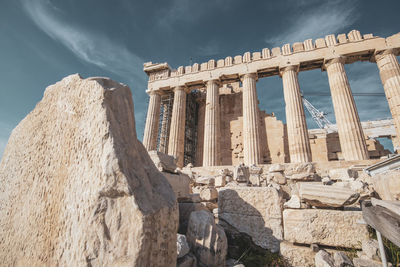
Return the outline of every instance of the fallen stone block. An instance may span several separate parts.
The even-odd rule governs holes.
[[[394,171],[389,171],[385,173],[375,174],[377,175],[372,176],[373,185],[375,190],[379,195],[382,200],[400,200],[400,170],[392,170]]]
[[[315,267],[334,267],[334,261],[332,257],[329,253],[324,250],[321,250],[317,252],[315,256]]]
[[[249,181],[250,174],[249,167],[245,166],[244,164],[240,164],[234,168],[233,177],[234,181],[238,182],[239,183],[246,183],[246,185]]]
[[[285,175],[281,172],[272,172],[268,174],[267,179],[269,181],[273,181],[277,183],[282,185],[286,184],[287,180]]]
[[[268,172],[283,172],[285,170],[285,166],[282,164],[272,164],[269,169]]]
[[[12,132],[0,164],[0,263],[5,266],[116,266],[120,265],[143,266],[176,266],[176,235],[178,216],[176,199],[172,188],[163,175],[158,171],[144,147],[137,139],[132,96],[129,87],[106,78],[93,78],[83,79],[77,74],[67,77],[46,89],[43,98]]]
[[[179,224],[178,233],[182,234],[186,234],[190,215],[192,212],[202,210],[208,210],[206,206],[201,203],[179,203]]]
[[[230,188],[224,188],[219,190],[218,203],[219,219],[223,220],[241,232],[248,234],[252,239],[255,244],[265,249],[269,249],[272,252],[279,252],[279,241],[283,239],[282,217],[282,209],[284,200],[282,196],[282,192],[278,192],[275,188],[269,187],[234,187]]]
[[[190,248],[187,242],[186,237],[186,236],[181,234],[177,234],[177,257],[178,259],[183,257],[189,253],[190,249]]]
[[[333,256],[334,264],[335,267],[350,267],[354,266],[352,262],[348,256],[342,251],[337,251],[339,252],[334,252]]]
[[[298,181],[314,181],[315,179],[315,174],[313,173],[294,173],[296,174],[287,175],[287,179]]]
[[[213,187],[206,187],[208,188],[203,188],[200,192],[200,197],[202,201],[212,201],[217,199],[218,197],[218,191]]]
[[[203,176],[201,177],[197,177],[195,181],[195,183],[199,185],[203,185],[214,186],[215,184],[215,178],[210,176],[205,177]]]
[[[221,174],[221,175],[216,176],[215,179],[215,187],[224,187],[226,184],[226,175]]]
[[[353,261],[354,266],[357,267],[382,267],[382,263],[378,261],[370,260],[372,259],[362,258],[354,258]]]
[[[222,227],[215,224],[213,215],[207,211],[202,210],[200,211],[196,211],[191,213],[188,226],[187,235],[187,240],[191,248],[191,250],[196,257],[200,265],[209,266],[225,266],[228,245],[226,236]]]
[[[172,187],[178,200],[181,199],[189,197],[190,191],[190,177],[185,174],[180,173],[178,174],[174,174],[166,172],[163,172],[163,174]]]
[[[348,168],[341,168],[337,169],[330,169],[329,172],[329,176],[331,179],[332,180],[344,180],[355,179],[358,177],[358,173],[357,170]]]
[[[301,207],[301,202],[299,196],[295,195],[292,195],[289,201],[285,202],[284,204],[284,208],[300,209]]]
[[[299,193],[301,200],[306,202],[313,206],[320,207],[341,207],[350,205],[354,203],[358,199],[360,195],[356,192],[350,189],[332,186],[327,185],[323,185],[311,183],[300,183]]]
[[[172,156],[155,150],[151,151],[148,151],[149,154],[151,159],[154,163],[158,170],[162,172],[166,172],[175,173],[175,171],[177,167],[176,163],[176,159]]]
[[[333,210],[311,209],[304,210],[292,209],[285,209],[283,212],[284,231],[285,240],[301,244],[309,244],[316,243],[322,245],[360,249],[363,241],[368,239],[368,232],[366,226],[361,224],[362,218],[362,211],[345,211]]]
[[[362,244],[362,252],[370,259],[380,261],[379,245],[377,240],[373,240],[371,239],[369,240],[365,240]]]

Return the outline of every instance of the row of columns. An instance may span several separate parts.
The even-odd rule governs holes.
[[[365,139],[355,103],[344,67],[345,57],[338,57],[325,61],[324,67],[327,71],[342,153],[345,160],[363,160],[369,158]],[[285,66],[279,71],[283,82],[290,160],[292,162],[310,162],[312,158],[308,132],[298,78],[299,65]],[[257,73],[249,73],[242,76],[243,92],[243,131],[244,163],[248,165],[261,163],[261,151],[259,121],[258,101],[256,87]],[[215,166],[220,164],[219,153],[220,112],[219,101],[219,80],[211,80],[207,82],[205,113],[203,157],[203,166]],[[376,54],[375,57],[396,129],[396,133],[400,137],[400,67],[393,50],[387,50]],[[174,92],[174,99],[169,138],[168,153],[176,157],[179,167],[183,165],[186,92],[184,87],[175,87]],[[150,92],[150,99],[143,142],[147,150],[156,150],[160,104],[160,95]]]

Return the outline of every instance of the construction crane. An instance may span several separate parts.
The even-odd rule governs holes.
[[[326,132],[334,132],[334,130],[332,126],[332,124],[326,117],[327,113],[320,111],[316,108],[306,99],[305,99],[303,95],[302,96],[303,104],[311,115],[314,120],[321,129],[324,129],[328,131]]]
[[[312,117],[319,127],[319,128],[324,129],[329,133],[333,132],[337,132],[335,125],[334,125],[328,120],[326,116],[327,114],[326,112],[320,111],[316,108],[305,98],[304,97],[304,93],[301,93],[302,100],[304,105]],[[385,94],[383,93],[353,93],[353,96],[385,96]],[[330,96],[330,94],[328,93],[318,92],[316,93],[307,93],[307,95],[324,96]]]

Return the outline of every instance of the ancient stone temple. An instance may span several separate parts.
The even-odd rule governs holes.
[[[147,150],[158,150],[177,157],[178,166],[183,166],[189,163],[199,166],[236,165],[241,162],[249,165],[254,164],[290,162],[295,163],[325,160],[365,160],[379,152],[369,147],[376,145],[368,141],[362,127],[344,66],[357,61],[371,61],[377,65],[398,137],[400,129],[400,68],[396,57],[400,52],[400,34],[383,38],[353,30],[349,34],[329,35],[323,38],[290,44],[260,51],[217,60],[212,59],[207,62],[185,67],[181,66],[174,70],[166,63],[158,64],[149,62],[144,64],[144,70],[149,76],[147,93],[150,97],[143,142]],[[321,150],[322,145],[316,145],[317,137],[309,132],[307,127],[298,78],[298,72],[319,69],[327,71],[338,131],[332,135],[326,134],[323,141],[325,148]],[[258,108],[258,102],[256,86],[258,79],[278,75],[282,78],[287,125],[276,119],[273,113],[268,114]],[[398,143],[394,141],[395,150]]]

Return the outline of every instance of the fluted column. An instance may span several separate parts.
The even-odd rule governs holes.
[[[170,121],[169,104],[167,103],[163,103],[162,106],[163,112],[161,124],[160,138],[159,151],[166,154],[168,153],[168,147],[169,131]]]
[[[336,120],[342,153],[345,160],[364,160],[369,158],[364,135],[357,110],[344,67],[344,57],[339,57],[333,59],[327,60],[325,64],[329,80],[329,82]]]
[[[204,138],[205,118],[205,98],[202,93],[197,100],[198,104],[198,110],[197,114],[198,118],[197,133],[197,138],[196,157],[195,167],[201,166],[203,166],[203,150]]]
[[[219,95],[219,86],[217,80],[211,80],[207,82],[206,98],[205,115],[204,133],[203,156],[203,166],[216,166],[220,164],[219,157],[219,145],[220,123],[220,118]]]
[[[168,148],[168,154],[174,156],[177,160],[177,166],[183,167],[184,155],[185,124],[186,118],[185,119],[186,113],[186,93],[183,87],[179,86],[174,89],[174,98],[170,129],[170,132]]]
[[[161,99],[159,92],[155,91],[149,91],[150,98],[147,115],[145,129],[144,131],[143,144],[148,151],[152,150],[156,150],[157,142],[158,130],[160,110],[160,97]]]
[[[261,155],[260,150],[260,144],[258,112],[258,103],[256,87],[256,77],[257,79],[255,72],[250,74],[245,74],[242,79],[243,87],[243,129],[244,162],[247,165],[255,164],[259,164]]]
[[[303,104],[300,92],[298,77],[298,66],[289,66],[282,69],[281,72],[283,83],[287,127],[289,148],[290,160],[292,163],[307,162],[311,162],[311,151],[308,133]]]
[[[396,57],[392,49],[389,49],[376,54],[375,57],[376,62],[379,69],[381,79],[389,106],[392,116],[396,131],[397,137],[400,137],[400,67]],[[400,149],[399,147],[395,147],[396,152]]]

